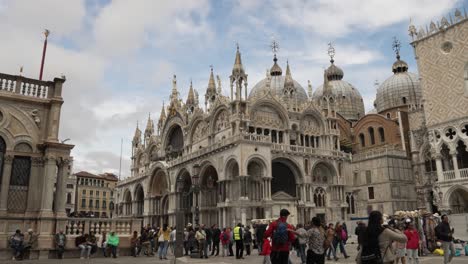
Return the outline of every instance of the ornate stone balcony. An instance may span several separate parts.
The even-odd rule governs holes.
[[[405,157],[408,155],[405,151],[398,149],[394,147],[387,147],[385,148],[381,148],[373,150],[371,150],[361,153],[352,155],[352,160],[354,161],[358,161],[375,158],[383,156],[390,156]]]
[[[20,76],[11,75],[0,73],[0,92],[4,92],[18,95],[43,99],[51,98],[54,94],[54,82],[48,81],[41,81]]]

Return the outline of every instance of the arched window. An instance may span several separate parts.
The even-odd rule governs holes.
[[[406,104],[407,102],[407,101],[406,97],[403,97],[402,100],[403,104]]]
[[[360,133],[362,134],[359,134],[360,143],[362,147],[365,147],[365,139],[364,134]]]
[[[385,136],[383,127],[379,127],[378,130],[380,141],[382,143],[386,142],[385,141]]]
[[[103,200],[102,203],[102,208],[105,209],[107,208],[107,205],[105,200]]]
[[[324,189],[320,187],[319,187],[315,189],[314,194],[314,202],[316,206],[317,207],[325,207],[326,205],[326,193]]]
[[[387,113],[386,115],[389,120],[391,117],[391,113]]]
[[[374,129],[373,127],[369,127],[368,130],[370,138],[370,142],[372,146],[373,145],[375,144],[375,140]]]
[[[348,214],[355,214],[355,201],[353,193],[347,193],[346,198],[346,203],[348,204],[347,211]]]

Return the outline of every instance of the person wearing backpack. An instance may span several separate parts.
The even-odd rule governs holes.
[[[347,234],[345,230],[343,228],[341,223],[339,222],[337,222],[335,226],[335,236],[333,242],[333,246],[335,249],[335,251],[339,248],[345,259],[349,258],[349,257],[346,252],[344,244],[344,241],[348,240],[347,239]]]
[[[243,259],[243,251],[244,247],[243,242],[243,235],[242,224],[240,223],[238,223],[236,227],[235,227],[233,231],[234,239],[236,246],[236,259]]]
[[[362,235],[362,246],[359,252],[358,252],[356,260],[357,264],[393,264],[395,259],[391,246],[394,241],[402,243],[407,243],[407,236],[398,231],[388,227],[383,227],[383,216],[381,212],[377,211],[372,211],[369,216],[368,225]]]
[[[268,228],[264,234],[264,238],[272,238],[272,247],[270,256],[272,264],[288,264],[289,258],[289,251],[291,243],[295,241],[295,236],[293,232],[292,233],[293,227],[287,223],[287,219],[290,213],[287,209],[281,209],[280,213],[280,217],[269,225]]]
[[[228,249],[230,241],[230,232],[229,228],[224,228],[221,234],[220,235],[220,239],[222,246],[222,257],[228,256]]]

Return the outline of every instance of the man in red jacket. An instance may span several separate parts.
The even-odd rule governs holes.
[[[288,264],[289,258],[289,252],[291,243],[293,243],[295,239],[295,235],[289,230],[293,230],[293,227],[287,223],[287,218],[291,213],[286,209],[281,209],[280,216],[277,221],[272,222],[268,227],[264,235],[264,238],[272,237],[272,243],[271,254],[270,256],[272,264]]]
[[[418,257],[419,239],[419,234],[417,230],[415,229],[413,221],[408,224],[408,227],[404,232],[407,238],[408,239],[406,249],[407,247],[407,252],[408,260],[409,258],[408,264],[414,263],[417,264],[419,263]]]

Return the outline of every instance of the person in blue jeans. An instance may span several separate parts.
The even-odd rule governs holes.
[[[330,223],[326,232],[327,238],[330,242],[330,247],[328,248],[327,257],[328,260],[331,260],[330,256],[332,253],[335,261],[338,260],[336,253],[336,248],[334,247],[335,233],[334,225],[331,223]]]
[[[343,229],[341,224],[338,222],[335,227],[335,234],[333,242],[333,247],[335,250],[335,259],[336,257],[336,250],[339,248],[345,259],[349,258],[349,257],[346,252],[345,248],[344,243],[346,239],[346,235],[344,229]]]

